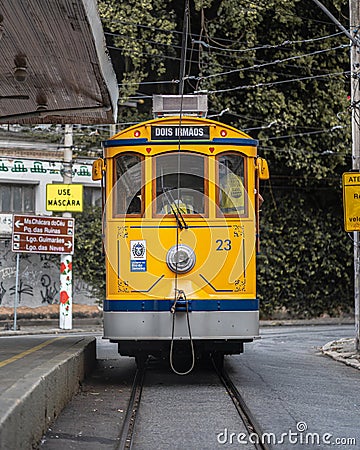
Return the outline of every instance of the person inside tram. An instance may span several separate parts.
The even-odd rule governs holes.
[[[185,194],[181,194],[177,196],[179,198],[174,198],[168,195],[164,195],[163,202],[163,207],[161,212],[165,214],[170,214],[174,211],[172,210],[179,211],[183,214],[193,214],[195,213],[193,205],[193,201],[192,196]]]
[[[219,174],[220,194],[219,203],[221,210],[225,213],[243,213],[245,209],[244,192],[244,187],[242,177],[233,172],[233,164],[229,159],[225,159],[224,163],[219,163]]]
[[[127,214],[141,214],[141,191],[139,191],[136,195],[131,198],[128,202],[129,205],[127,210]]]

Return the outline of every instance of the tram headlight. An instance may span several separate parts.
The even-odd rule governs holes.
[[[196,261],[196,257],[194,251],[188,246],[184,244],[178,244],[180,245],[175,245],[169,249],[166,257],[166,261],[169,269],[176,273],[185,273],[190,271],[194,266]]]

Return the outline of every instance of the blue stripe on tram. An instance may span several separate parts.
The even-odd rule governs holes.
[[[244,300],[188,300],[190,311],[259,311],[259,299],[246,299]],[[129,311],[127,312],[138,311],[169,311],[174,302],[173,300],[104,300],[104,312]]]

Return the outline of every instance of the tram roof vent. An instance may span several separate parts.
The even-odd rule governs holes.
[[[208,108],[207,103],[207,95],[153,95],[153,114],[155,118],[163,117],[167,116],[180,115],[180,114],[201,117],[206,117]]]

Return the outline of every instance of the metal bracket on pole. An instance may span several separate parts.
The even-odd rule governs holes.
[[[359,51],[360,49],[360,40],[356,37],[352,36],[352,35],[331,13],[319,0],[313,0],[322,10],[336,25],[352,42],[355,46],[359,47]]]
[[[20,263],[19,265],[20,259],[20,253],[16,253],[16,274],[15,287],[14,306],[14,319],[13,328],[15,332],[17,329],[17,306],[19,303],[19,269]]]

